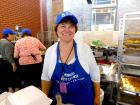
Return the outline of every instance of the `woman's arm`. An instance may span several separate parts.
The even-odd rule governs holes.
[[[94,105],[100,105],[100,83],[99,82],[95,82],[93,83],[94,87],[94,93],[95,95],[94,100]]]
[[[41,82],[41,90],[48,96],[50,88],[51,88],[51,81],[47,81],[43,80]]]
[[[19,51],[20,53],[19,49],[18,45],[19,47],[18,42],[16,42],[14,48],[14,58],[19,58]]]

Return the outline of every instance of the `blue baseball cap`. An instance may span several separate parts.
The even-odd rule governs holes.
[[[31,35],[32,33],[30,29],[25,28],[25,30],[24,28],[21,32],[21,35],[28,34],[26,35]]]
[[[16,34],[18,34],[12,30],[13,29],[7,28],[3,30],[2,34],[4,35],[13,34],[13,35]]]
[[[67,11],[63,12],[57,15],[56,22],[54,22],[58,25],[64,18],[68,18],[69,19],[75,24],[79,23],[78,22],[78,19],[70,12]]]

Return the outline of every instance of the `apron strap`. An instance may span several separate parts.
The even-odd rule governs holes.
[[[74,45],[73,43],[74,48],[75,58],[78,60],[77,47],[77,45],[74,39]],[[58,42],[57,47],[57,62],[59,62],[60,53],[60,49],[59,48],[60,42]]]
[[[77,45],[74,39],[74,48],[75,58],[78,59],[77,49]]]
[[[58,42],[57,47],[57,64],[59,62],[59,58],[60,54],[59,46],[60,42]]]

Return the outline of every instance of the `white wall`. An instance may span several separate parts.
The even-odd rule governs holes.
[[[91,12],[92,8],[91,10],[91,4],[87,4],[87,0],[64,0],[64,11],[69,11],[73,13],[77,16],[79,22],[78,27],[79,30],[82,31],[90,31],[91,29],[91,14],[92,10]]]
[[[125,13],[132,12],[140,12],[140,0],[118,0],[118,6],[117,21],[117,29],[118,31],[119,23],[119,19],[122,18]],[[140,31],[140,27],[139,29],[140,25],[140,20],[138,21],[134,21],[136,22],[132,21],[126,22],[129,24],[125,24],[130,28],[127,30],[132,31],[136,31],[134,30]]]
[[[103,45],[110,46],[117,46],[118,44],[118,32],[116,31],[78,31],[75,36],[75,38],[77,41],[84,42],[88,44],[91,44],[92,41],[96,40],[100,40],[105,44]]]

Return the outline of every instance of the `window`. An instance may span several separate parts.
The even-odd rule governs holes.
[[[109,4],[112,4],[116,2],[116,0],[94,0],[92,1],[94,5]]]
[[[93,14],[93,20],[97,20],[92,22],[94,23],[93,24],[99,25],[102,24],[113,24],[114,20],[114,17],[112,13],[110,13],[106,12],[108,13],[97,13]]]
[[[94,0],[93,4],[92,5],[92,11],[91,30],[111,30],[113,31],[115,26],[116,12],[116,4],[114,4],[116,0]]]
[[[95,4],[110,4],[111,2],[111,0],[95,0]]]

